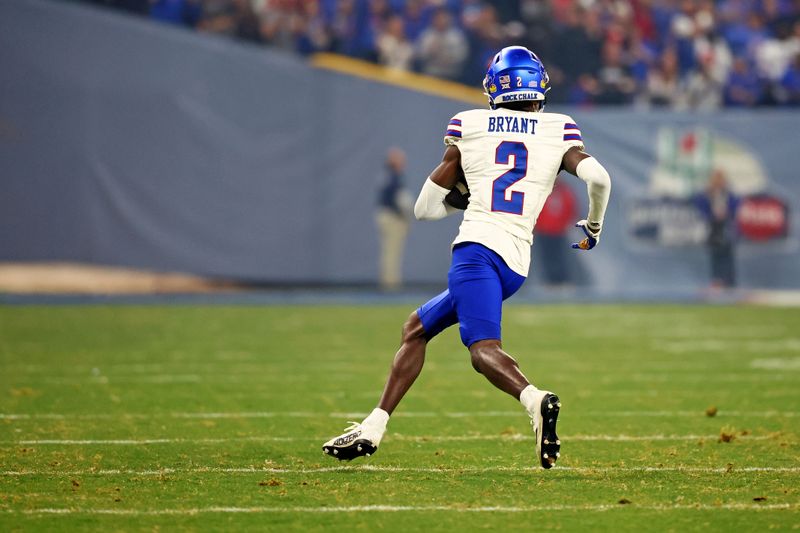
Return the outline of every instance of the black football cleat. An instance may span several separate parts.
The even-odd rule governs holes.
[[[544,393],[538,410],[532,419],[532,425],[535,433],[536,441],[536,449],[542,468],[549,469],[553,467],[560,456],[560,441],[557,435],[556,430],[557,418],[561,407],[561,403],[557,395],[547,391],[541,391]]]

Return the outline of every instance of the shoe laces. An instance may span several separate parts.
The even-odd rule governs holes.
[[[351,424],[343,431],[348,432],[349,432],[353,431],[357,429],[361,426],[361,423],[353,421],[349,421],[346,423]]]

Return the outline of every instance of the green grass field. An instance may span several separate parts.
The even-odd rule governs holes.
[[[375,407],[408,307],[225,307],[121,306],[32,307],[0,306],[0,531],[100,529],[104,531],[165,529],[384,530],[717,530],[791,529],[800,527],[800,310],[748,307],[618,306],[509,306],[504,317],[504,343],[534,383],[557,392],[563,401],[559,430],[563,446],[559,466],[551,471],[534,470],[534,443],[521,407],[474,372],[453,328],[431,343],[422,375],[389,424],[389,431],[375,457],[342,465],[321,453],[320,444]]]

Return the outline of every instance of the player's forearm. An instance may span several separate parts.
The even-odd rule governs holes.
[[[579,162],[576,169],[576,175],[587,184],[589,200],[589,211],[587,219],[591,227],[602,225],[608,202],[611,189],[611,182],[609,174],[603,166],[593,157],[588,157]]]
[[[447,205],[444,200],[449,191],[445,188],[435,183],[429,178],[425,182],[414,206],[414,215],[419,220],[438,220],[458,210]]]

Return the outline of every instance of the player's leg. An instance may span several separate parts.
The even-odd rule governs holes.
[[[402,332],[402,341],[393,361],[390,373],[379,402],[378,408],[391,415],[399,403],[416,379],[421,371],[424,363],[427,341],[425,337],[424,330],[417,311],[414,311],[405,323]]]
[[[424,304],[410,315],[403,327],[401,345],[394,358],[391,370],[378,405],[379,409],[391,415],[401,400],[419,375],[423,366],[428,341],[458,321],[452,297],[448,291],[444,291]]]
[[[323,452],[339,459],[348,460],[361,456],[368,456],[375,452],[385,432],[389,417],[417,378],[423,366],[428,341],[442,331],[457,322],[453,301],[449,291],[445,291],[422,306],[411,314],[403,326],[401,345],[394,358],[391,370],[378,405],[361,423],[355,423],[343,434],[330,440],[323,445]]]
[[[502,350],[500,326],[503,300],[513,294],[524,282],[525,278],[509,269],[496,253],[479,244],[467,243],[456,246],[453,252],[453,264],[448,277],[449,290],[452,294],[459,322],[462,341],[470,350],[473,367],[499,389],[517,398],[529,383],[512,357]],[[499,271],[498,262],[502,265],[504,271]]]
[[[523,390],[531,384],[521,371],[516,360],[504,351],[500,340],[494,339],[486,339],[471,344],[469,348],[472,364],[476,371],[482,374],[494,385],[499,389],[518,399]]]
[[[542,391],[531,385],[520,369],[515,359],[502,349],[501,336],[502,302],[516,292],[524,281],[524,277],[512,271],[497,254],[480,245],[469,244],[454,248],[454,259],[449,278],[449,287],[452,294],[459,319],[462,341],[469,349],[473,367],[498,388],[519,400],[530,416],[537,439],[537,454],[543,468],[550,468],[558,457],[560,445],[555,429],[560,404],[557,396],[548,391]]]
[[[558,396],[549,391],[540,390],[530,383],[520,370],[516,360],[503,350],[499,339],[486,339],[474,343],[469,346],[473,367],[482,374],[495,386],[519,400],[531,418],[531,423],[536,437],[537,455],[543,468],[550,468],[560,456],[560,440],[556,432],[557,419],[561,405]]]
[[[466,343],[468,343],[473,367],[499,389],[518,399],[523,390],[531,385],[521,371],[516,360],[502,349],[500,322],[502,317],[502,302],[517,292],[526,279],[514,272],[494,252],[482,253],[494,268],[486,274],[490,284],[482,283],[482,293],[478,299],[471,298],[461,305],[470,309],[463,312],[470,316],[493,317],[479,326],[475,326],[474,317],[465,327]],[[472,288],[469,292],[474,295],[476,289]],[[474,303],[479,304],[475,309]]]

